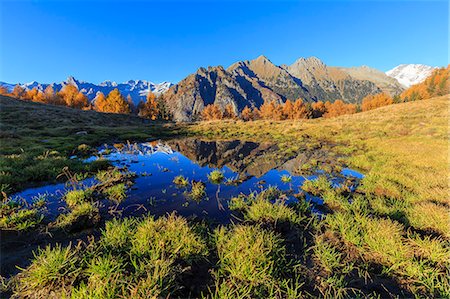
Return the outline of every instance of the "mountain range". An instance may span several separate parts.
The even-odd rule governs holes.
[[[130,95],[135,104],[145,99],[149,90],[156,94],[162,94],[169,110],[176,121],[190,121],[196,119],[207,104],[215,104],[223,108],[231,104],[237,114],[246,106],[252,107],[260,107],[264,102],[271,101],[278,103],[284,102],[288,99],[294,100],[301,98],[307,102],[342,100],[349,103],[360,103],[365,96],[382,92],[386,92],[392,96],[399,94],[409,86],[419,83],[431,74],[434,68],[430,66],[414,64],[403,64],[385,73],[367,66],[353,67],[339,67],[329,66],[316,57],[300,58],[290,65],[275,65],[266,57],[262,55],[255,59],[239,61],[226,68],[219,66],[205,68],[201,67],[194,73],[189,75],[178,83],[174,85],[168,81],[156,84],[149,81],[139,80],[132,80],[122,83],[107,81],[97,84],[81,81],[70,76],[65,82],[46,84],[34,82],[19,85],[28,90],[34,88],[42,91],[50,84],[57,92],[67,84],[73,84],[92,101],[98,92],[108,93],[116,87],[125,96]],[[0,82],[10,90],[14,89],[14,84]]]
[[[156,94],[164,93],[173,84],[169,82],[164,82],[157,84],[143,80],[130,80],[123,83],[118,83],[111,81],[105,81],[99,84],[95,84],[78,80],[71,76],[66,79],[66,80],[59,83],[44,84],[35,81],[23,84],[18,84],[27,90],[35,88],[43,92],[47,86],[51,85],[55,91],[59,91],[66,85],[70,84],[74,85],[83,93],[87,96],[89,100],[93,100],[99,91],[106,95],[114,89],[117,88],[126,98],[129,94],[133,101],[133,103],[137,105],[141,100],[145,102],[149,90]],[[10,91],[12,91],[15,85],[3,82],[0,82],[0,84],[6,87]]]
[[[421,83],[423,81],[429,76],[430,76],[433,71],[436,67],[429,66],[420,64],[402,64],[386,72],[387,75],[395,79],[405,87],[409,87],[415,84]]]
[[[165,100],[176,121],[189,121],[195,119],[206,105],[215,104],[221,107],[231,104],[237,114],[246,106],[257,107],[267,101],[273,101],[281,103],[289,99],[294,100],[301,98],[307,102],[343,100],[350,103],[359,103],[366,95],[387,92],[393,96],[402,92],[405,88],[395,79],[378,70],[364,66],[353,68],[334,67],[328,66],[316,57],[300,58],[291,65],[276,66],[266,56],[260,56],[253,60],[239,61],[226,69],[221,66],[204,68],[199,68],[196,73],[190,75],[164,93]]]

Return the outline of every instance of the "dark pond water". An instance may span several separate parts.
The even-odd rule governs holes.
[[[231,213],[227,208],[227,200],[241,193],[246,194],[274,186],[293,195],[298,193],[305,180],[312,180],[325,173],[320,170],[304,175],[300,170],[303,164],[314,158],[311,154],[300,153],[293,158],[283,157],[276,145],[239,141],[205,141],[191,138],[165,141],[158,141],[136,144],[127,144],[122,147],[107,145],[100,147],[98,156],[87,158],[86,164],[101,157],[109,160],[118,167],[126,167],[137,174],[132,187],[127,191],[128,198],[118,205],[117,209],[122,211],[123,215],[136,215],[150,212],[155,215],[161,215],[173,211],[184,216],[194,216],[213,219],[219,222],[229,222]],[[46,194],[49,213],[56,215],[65,206],[61,196],[72,188],[64,184],[55,184],[26,190],[15,195],[30,202],[38,195]],[[200,201],[191,200],[187,194],[190,190],[190,186],[180,187],[173,183],[174,178],[181,174],[190,181],[203,181],[206,186],[206,196]],[[336,188],[345,182],[353,190],[364,175],[350,169],[344,169],[339,173],[327,174]],[[219,185],[208,181],[208,174],[214,170],[220,170],[225,178]],[[313,212],[319,213],[323,200],[306,194],[307,200],[311,201]],[[86,187],[95,183],[94,178],[81,181]],[[283,182],[283,176],[291,176],[290,182]],[[288,200],[296,200],[292,195]]]

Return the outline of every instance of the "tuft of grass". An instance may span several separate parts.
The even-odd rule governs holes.
[[[127,189],[126,185],[124,183],[120,183],[109,187],[104,190],[103,189],[103,193],[107,196],[107,198],[114,201],[118,203],[122,202],[127,197],[126,193]]]
[[[179,217],[173,213],[166,217],[162,217],[155,220],[152,216],[148,216],[137,225],[136,232],[133,237],[132,242],[132,247],[131,251],[134,255],[150,257],[153,260],[166,258],[180,258],[184,260],[189,260],[194,259],[205,253],[206,247],[204,242],[189,226],[185,218]]]
[[[303,190],[315,196],[319,196],[323,194],[328,191],[332,190],[332,187],[326,176],[319,176],[317,179],[305,181],[301,187],[302,189]]]
[[[69,191],[64,195],[64,199],[68,206],[71,207],[87,202],[92,200],[93,196],[93,192],[92,189],[87,188],[89,189],[79,190],[73,190]]]
[[[188,185],[189,185],[189,181],[182,175],[179,175],[174,178],[173,183],[177,185],[177,186],[184,187]]]
[[[119,181],[125,177],[125,173],[124,175],[118,168],[113,168],[106,170],[102,170],[98,172],[97,172],[96,176],[95,176],[98,181],[104,184],[107,183],[118,181]]]
[[[252,296],[266,296],[277,283],[278,278],[282,276],[287,269],[286,250],[282,243],[281,238],[273,232],[264,230],[258,226],[251,226],[237,225],[228,230],[222,226],[215,231],[215,238],[219,260],[219,266],[216,276],[216,281],[222,281],[230,287],[239,290],[246,290]],[[220,287],[219,293],[225,292],[230,294],[230,290],[224,290]]]
[[[189,193],[189,197],[194,200],[197,201],[199,201],[203,199],[206,195],[206,186],[203,182],[199,181],[198,182],[193,180],[191,183],[191,190]]]
[[[22,297],[31,297],[44,298],[52,294],[65,293],[65,288],[70,285],[76,280],[80,273],[78,250],[69,246],[64,248],[58,244],[52,248],[49,244],[45,249],[39,249],[33,260],[31,265],[19,274],[19,282],[17,292]]]
[[[209,181],[215,184],[220,184],[224,179],[225,178],[223,172],[222,172],[219,170],[212,170],[207,176]]]
[[[284,183],[288,183],[292,182],[292,176],[288,175],[282,175],[281,177],[281,181]]]
[[[278,200],[273,203],[262,197],[258,197],[257,199],[251,202],[249,206],[244,210],[244,215],[245,219],[253,222],[264,223],[272,223],[274,224],[281,223],[300,224],[305,217],[298,215],[297,212],[290,208],[282,201]]]
[[[16,209],[6,215],[2,215],[0,218],[0,228],[7,230],[16,230],[21,231],[29,229],[34,227],[38,225],[42,221],[44,217],[37,209],[33,208],[34,209]]]
[[[130,246],[130,242],[132,238],[132,232],[134,231],[137,221],[132,218],[126,218],[124,219],[115,219],[106,222],[105,227],[102,232],[101,242],[106,248],[111,249],[118,251],[128,249]]]
[[[71,208],[71,211],[68,213],[59,215],[56,221],[55,226],[56,227],[71,231],[93,226],[99,221],[99,211],[97,207],[93,203],[87,202],[83,202]]]

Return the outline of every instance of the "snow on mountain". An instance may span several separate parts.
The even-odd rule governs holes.
[[[402,64],[386,72],[387,75],[394,78],[405,87],[409,87],[412,85],[420,83],[424,81],[427,77],[431,75],[432,72],[436,67],[420,64]]]
[[[71,84],[75,86],[92,101],[100,91],[106,95],[114,89],[117,88],[125,98],[130,95],[133,101],[137,105],[141,100],[145,101],[149,90],[156,94],[160,94],[166,91],[173,84],[169,82],[164,82],[157,84],[149,81],[141,80],[130,80],[123,83],[117,83],[113,81],[106,81],[96,84],[78,80],[71,76],[69,76],[66,80],[60,83],[43,84],[35,81],[29,83],[19,84],[27,90],[35,88],[43,92],[47,86],[51,85],[55,91],[59,91],[66,85]],[[4,86],[11,92],[16,84],[11,84],[0,81],[0,85]]]

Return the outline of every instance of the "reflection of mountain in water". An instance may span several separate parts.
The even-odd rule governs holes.
[[[167,142],[172,149],[179,152],[191,160],[202,166],[208,165],[209,167],[220,168],[226,166],[233,171],[245,176],[253,176],[260,177],[270,170],[274,169],[281,170],[287,170],[293,175],[299,173],[300,166],[311,159],[324,155],[322,151],[307,152],[305,151],[289,157],[281,154],[277,145],[268,143],[259,143],[235,140],[231,141],[207,141],[190,138],[185,139],[171,140]]]

